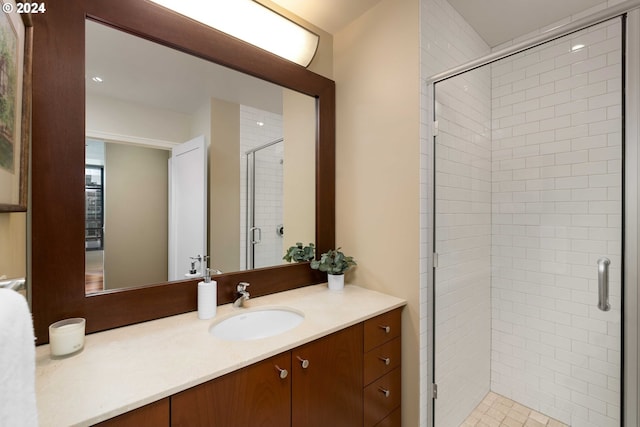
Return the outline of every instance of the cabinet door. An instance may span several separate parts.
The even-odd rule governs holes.
[[[171,425],[185,427],[284,427],[290,426],[291,398],[291,362],[290,353],[286,352],[198,386],[177,394],[171,397]],[[287,370],[286,376],[282,370]]]
[[[147,405],[135,410],[126,413],[95,425],[97,427],[129,427],[152,426],[156,427],[169,426],[169,397]]]
[[[359,324],[292,350],[292,427],[352,427],[363,426],[363,325]]]

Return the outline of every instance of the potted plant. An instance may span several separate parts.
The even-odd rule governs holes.
[[[328,251],[322,254],[319,260],[312,260],[310,265],[312,269],[316,269],[328,273],[328,286],[330,290],[342,290],[344,287],[344,273],[352,267],[352,266],[357,265],[353,257],[347,256],[337,248]]]
[[[307,246],[303,246],[302,242],[297,242],[295,246],[291,246],[286,252],[283,258],[285,260],[288,262],[305,262],[313,260],[315,257],[315,248],[313,243],[311,243]]]

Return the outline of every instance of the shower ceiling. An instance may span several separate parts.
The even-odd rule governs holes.
[[[564,18],[584,11],[599,4],[606,5],[603,0],[503,0],[447,0],[455,8],[485,41],[488,45],[492,47],[526,34],[537,29],[551,25]]]

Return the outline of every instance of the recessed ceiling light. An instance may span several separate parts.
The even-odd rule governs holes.
[[[573,51],[577,51],[582,49],[586,46],[583,44],[577,44],[571,47],[572,52]]]
[[[263,125],[264,127],[264,122],[260,121],[257,121],[256,123],[257,125],[262,127]]]
[[[103,80],[102,78],[98,76],[94,76],[93,78],[92,76],[92,81],[100,83],[104,81]]]

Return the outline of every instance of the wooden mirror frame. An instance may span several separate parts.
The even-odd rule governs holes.
[[[33,66],[31,244],[30,283],[32,307],[37,344],[48,343],[48,325],[64,318],[85,316],[89,333],[197,310],[197,279],[151,285],[133,289],[108,291],[92,295],[85,295],[85,208],[84,185],[85,143],[85,19],[91,19],[129,33],[182,51],[316,98],[317,111],[316,160],[316,246],[318,254],[334,247],[335,229],[335,83],[300,66],[144,0],[67,0],[48,3],[46,13],[34,15]],[[258,296],[323,282],[327,277],[303,263],[224,274],[216,277],[219,286],[217,303],[222,304],[232,301],[237,283],[243,281],[251,282],[251,296]]]

